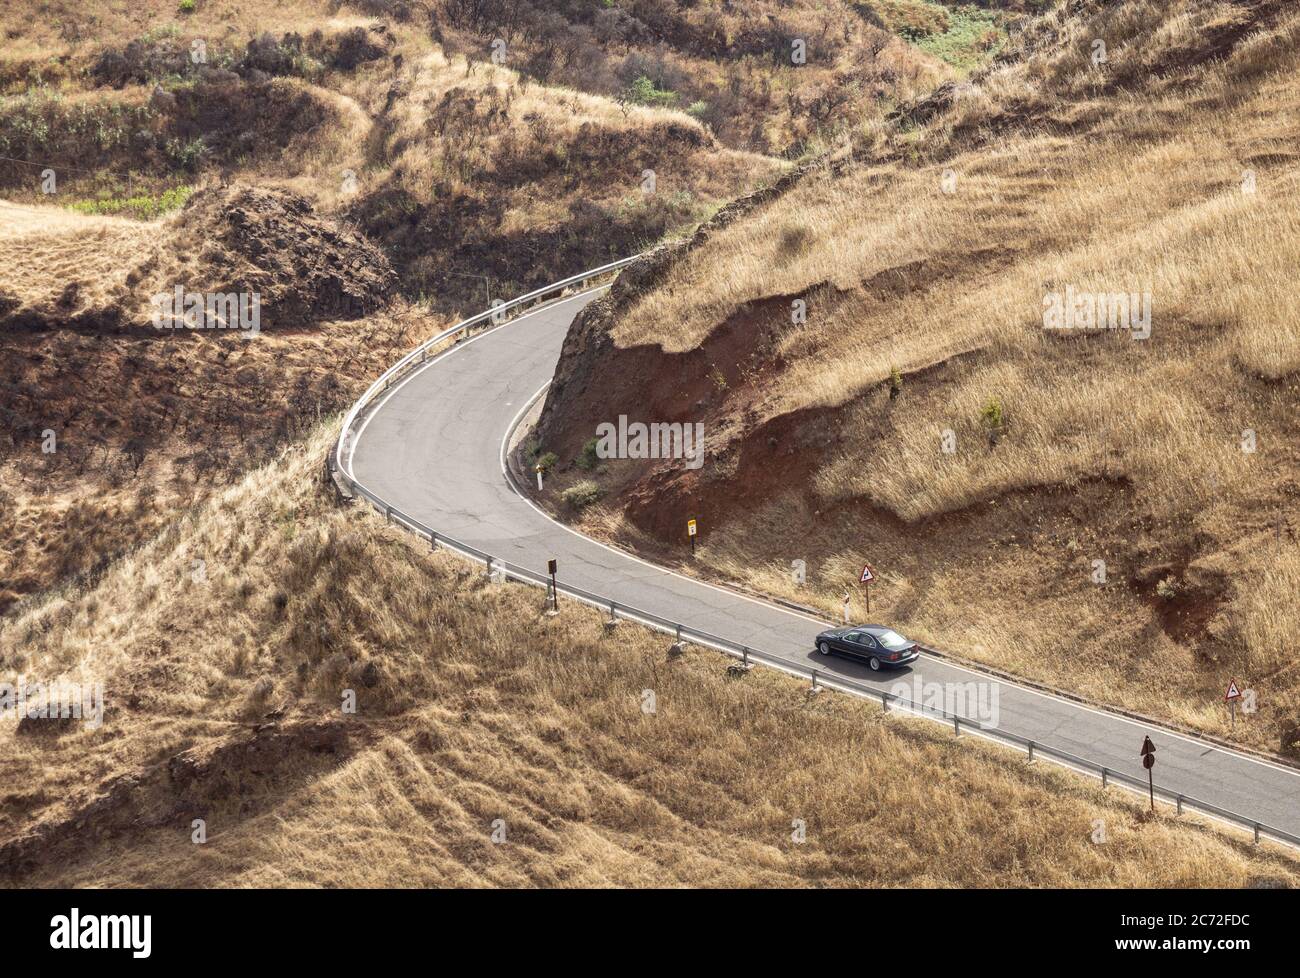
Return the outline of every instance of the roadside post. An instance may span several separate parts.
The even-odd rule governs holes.
[[[1235,681],[1231,680],[1225,695],[1225,700],[1229,707],[1231,717],[1232,729],[1235,730],[1236,703],[1242,695]]]
[[[846,591],[843,596],[843,612],[844,622],[846,625],[850,623],[849,604],[850,606],[850,593]]]
[[[543,491],[543,467],[539,464],[535,466],[538,491]]]
[[[866,599],[866,610],[869,617],[870,614],[870,583],[876,579],[873,571],[869,564],[864,564],[860,578],[860,582],[864,588]]]
[[[1143,761],[1143,766],[1147,769],[1149,777],[1150,806],[1153,814],[1155,810],[1154,801],[1153,770],[1155,763],[1155,747],[1148,735],[1144,740],[1140,754]]]
[[[697,520],[693,518],[687,521],[687,530],[691,545],[691,555],[695,556],[695,542],[697,534]]]
[[[558,613],[558,591],[556,582],[557,566],[557,560],[553,558],[548,561],[548,571],[551,581],[552,612]]]

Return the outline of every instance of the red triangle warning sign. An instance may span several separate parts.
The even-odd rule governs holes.
[[[1230,701],[1241,697],[1241,694],[1234,679],[1230,684],[1225,695],[1225,701]]]
[[[875,576],[873,571],[869,565],[864,565],[860,579],[860,583],[869,583],[875,580]]]

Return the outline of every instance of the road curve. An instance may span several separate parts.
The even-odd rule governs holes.
[[[502,472],[502,443],[522,410],[552,378],[568,326],[580,309],[600,292],[596,290],[558,301],[460,344],[395,384],[365,415],[342,463],[351,478],[402,512],[452,538],[541,575],[550,557],[558,559],[559,581],[777,656],[806,670],[811,667],[885,690],[899,682],[986,683],[997,685],[1000,729],[1145,781],[1138,750],[1147,735],[1157,746],[1156,784],[1300,837],[1300,771],[997,679],[927,656],[895,673],[875,674],[862,665],[817,655],[811,639],[824,625],[811,618],[676,574],[597,543],[553,521],[515,491]]]

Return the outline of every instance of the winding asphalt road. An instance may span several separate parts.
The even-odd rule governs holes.
[[[598,290],[559,301],[460,344],[398,383],[368,411],[343,465],[356,481],[401,511],[459,541],[542,575],[549,558],[558,559],[560,581],[782,658],[802,668],[816,667],[830,678],[838,674],[886,690],[900,681],[911,687],[914,673],[926,682],[961,684],[979,680],[997,685],[1000,729],[1146,781],[1138,753],[1145,735],[1157,746],[1156,785],[1300,837],[1300,772],[971,671],[928,655],[897,673],[875,674],[862,665],[818,655],[812,645],[823,622],[676,574],[597,543],[553,521],[511,487],[503,471],[503,444],[522,411],[551,380],[569,323]]]

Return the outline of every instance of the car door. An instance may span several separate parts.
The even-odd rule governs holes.
[[[876,645],[876,640],[871,638],[871,632],[850,632],[849,635],[844,636],[850,647],[849,654],[865,662],[873,656],[880,653],[880,646]]]
[[[868,660],[873,656],[881,655],[882,651],[874,636],[866,632],[861,632],[860,657],[864,660]]]
[[[853,631],[843,636],[841,646],[844,652],[852,657],[861,659],[870,656],[865,641],[869,641],[869,637],[864,631]]]

